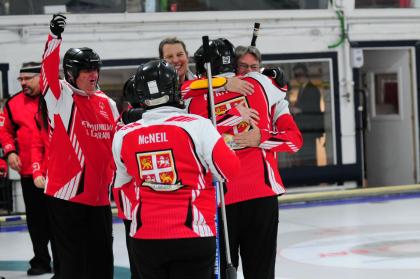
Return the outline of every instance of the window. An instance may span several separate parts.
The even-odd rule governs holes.
[[[268,67],[273,66],[279,66],[284,70],[286,75],[289,79],[289,89],[288,93],[289,107],[295,121],[302,133],[304,144],[301,150],[294,154],[282,153],[278,154],[279,167],[320,166],[333,165],[336,163],[335,146],[335,140],[333,99],[333,88],[331,64],[329,60],[322,60],[318,61],[306,61],[271,63],[266,63]]]
[[[254,1],[232,0],[185,0],[183,1],[169,1],[168,11],[223,11],[246,10],[269,10],[292,9],[328,9],[328,0],[266,0]],[[166,11],[162,8],[161,6],[161,11]]]
[[[355,7],[358,8],[416,8],[420,7],[420,1],[416,0],[355,0]]]
[[[123,13],[126,9],[126,1],[124,0],[0,0],[0,15],[17,15],[38,14],[62,12],[75,13]],[[127,1],[128,3],[133,1]]]
[[[269,10],[292,9],[328,9],[328,0],[263,0],[257,1],[227,0],[36,0],[0,0],[0,15],[15,15],[38,14],[64,12],[75,13],[104,13],[145,12],[166,12],[189,11],[223,11],[246,10]]]
[[[398,87],[398,77],[397,73],[392,73],[378,74],[378,72],[375,76],[375,82],[374,109],[375,115],[390,115],[394,114],[398,115],[400,110],[399,107],[400,99]]]

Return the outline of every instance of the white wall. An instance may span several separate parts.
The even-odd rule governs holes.
[[[225,37],[231,40],[235,45],[242,44],[248,45],[251,41],[253,22],[261,22],[260,36],[257,41],[258,46],[263,53],[315,52],[328,51],[327,46],[336,41],[338,34],[338,23],[334,12],[326,10],[309,15],[306,11],[297,11],[293,12],[283,11],[235,12],[213,12],[195,13],[191,12],[165,13],[115,14],[89,15],[68,15],[68,24],[63,35],[62,55],[69,47],[89,46],[94,49],[105,59],[143,58],[159,56],[157,49],[160,41],[167,36],[177,36],[185,41],[191,54],[201,45],[201,37],[207,34],[210,38]],[[37,15],[33,16],[6,16],[0,17],[0,63],[10,63],[9,80],[11,93],[19,90],[18,85],[15,81],[22,62],[30,60],[40,60],[48,31],[49,15]]]

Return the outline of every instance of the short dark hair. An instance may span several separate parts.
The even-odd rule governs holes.
[[[159,57],[160,59],[164,59],[163,54],[163,49],[164,45],[171,44],[181,44],[187,56],[188,56],[188,52],[187,52],[185,43],[181,40],[176,37],[167,37],[160,42],[159,47]]]
[[[257,59],[258,63],[261,63],[262,59],[260,51],[255,47],[253,46],[244,46],[240,45],[235,48],[235,53],[236,61],[246,54],[250,54],[254,56]]]
[[[41,64],[40,62],[36,62],[30,61],[32,62],[27,62],[23,63],[21,69],[20,68],[20,73],[40,73],[41,71]]]

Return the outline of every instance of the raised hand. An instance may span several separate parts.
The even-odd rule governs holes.
[[[66,18],[64,15],[60,14],[54,14],[52,19],[50,22],[50,28],[51,32],[59,38],[61,38],[61,35],[64,30],[66,23]]]

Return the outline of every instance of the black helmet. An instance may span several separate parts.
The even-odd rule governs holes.
[[[139,107],[139,99],[136,92],[135,87],[135,75],[133,75],[129,77],[129,78],[125,83],[123,89],[123,96],[124,100],[128,102],[134,107]]]
[[[76,80],[79,75],[80,70],[84,69],[86,70],[95,69],[99,71],[102,64],[101,60],[99,56],[96,52],[89,48],[84,47],[82,48],[70,48],[65,54],[63,60],[63,65],[65,78],[68,82],[74,86],[76,86]]]
[[[235,52],[234,47],[231,42],[224,38],[219,38],[214,40],[210,40],[209,45],[210,59],[212,74],[216,75],[229,72],[235,72]],[[202,46],[194,53],[194,58],[196,65],[196,70],[198,75],[202,76],[206,72],[205,65],[205,59],[204,55],[203,46]]]
[[[140,105],[146,108],[155,107],[165,105],[169,105],[177,107],[183,107],[184,105],[178,83],[178,76],[174,67],[164,60],[153,60],[139,66],[135,78],[135,89]]]

